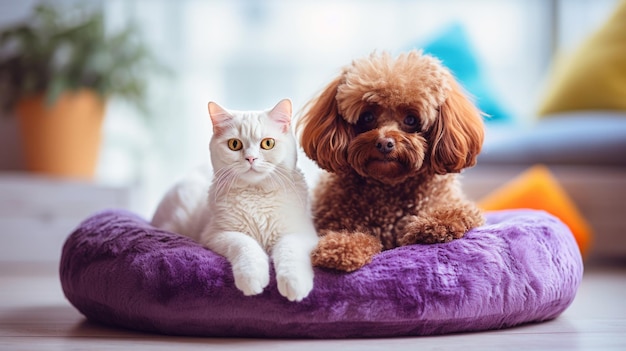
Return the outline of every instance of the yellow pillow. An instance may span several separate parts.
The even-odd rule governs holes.
[[[582,110],[626,110],[626,0],[621,0],[615,11],[605,24],[585,41],[572,56],[555,64],[552,80],[548,83],[548,88],[545,98],[540,106],[538,115],[543,116],[554,113]]]

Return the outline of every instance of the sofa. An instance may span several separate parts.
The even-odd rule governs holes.
[[[517,128],[498,125],[488,125],[483,150],[479,156],[477,166],[463,172],[462,184],[469,197],[478,201],[501,187],[532,166],[539,164],[546,166],[590,226],[592,234],[590,250],[586,258],[586,263],[626,262],[626,240],[622,240],[626,232],[626,112],[599,111],[580,111],[550,115],[525,128]]]

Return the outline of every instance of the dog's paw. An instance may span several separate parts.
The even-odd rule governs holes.
[[[382,249],[382,245],[379,239],[367,234],[359,232],[351,233],[329,232],[320,239],[318,244],[312,255],[312,261],[314,266],[339,270],[350,272],[360,268],[370,262],[375,254],[379,253]]]
[[[277,286],[280,294],[285,297],[290,301],[294,301],[298,302],[306,298],[313,288],[313,280],[314,276],[312,267],[309,266],[304,269],[292,269],[277,273]]]
[[[269,263],[265,260],[258,260],[254,262],[249,262],[235,266],[233,266],[233,273],[236,287],[246,296],[250,296],[259,294],[263,292],[264,288],[268,286],[270,278],[269,271]]]
[[[483,223],[482,216],[478,210],[474,211],[466,208],[457,208],[455,209],[442,210],[433,212],[428,215],[407,217],[402,226],[401,230],[404,234],[398,237],[398,244],[402,246],[414,244],[424,244],[445,243],[463,237],[467,231]]]
[[[462,237],[466,231],[460,226],[455,225],[455,223],[440,223],[422,218],[416,218],[414,222],[409,223],[406,227],[406,233],[398,239],[398,244],[402,246],[414,244],[424,244],[445,243]]]

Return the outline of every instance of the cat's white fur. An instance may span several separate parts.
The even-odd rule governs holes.
[[[291,101],[282,99],[272,110],[249,112],[225,110],[213,102],[208,104],[214,132],[210,144],[212,170],[207,166],[199,168],[185,179],[174,186],[165,196],[159,205],[152,220],[154,226],[191,237],[210,249],[227,258],[232,267],[236,287],[246,295],[260,294],[268,284],[270,277],[270,257],[274,264],[279,293],[291,301],[302,301],[313,288],[313,272],[310,255],[317,243],[318,238],[310,216],[307,185],[301,172],[297,166],[297,147],[291,128]],[[243,143],[243,149],[236,151],[230,150],[227,141],[235,137]],[[268,151],[260,147],[263,138],[274,138],[274,147]]]

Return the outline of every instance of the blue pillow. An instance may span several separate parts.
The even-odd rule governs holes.
[[[488,115],[486,122],[512,122],[512,117],[499,103],[488,85],[482,71],[476,55],[466,32],[460,23],[454,23],[444,28],[443,31],[436,35],[429,41],[415,46],[422,49],[427,53],[440,59],[445,66],[450,69],[466,90],[475,98],[475,102],[481,111]]]

